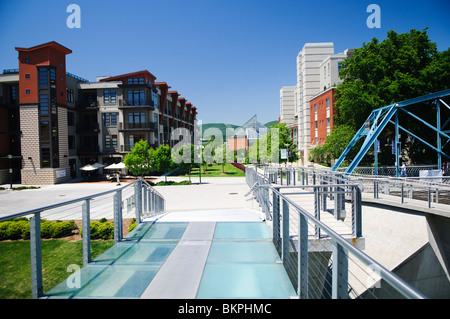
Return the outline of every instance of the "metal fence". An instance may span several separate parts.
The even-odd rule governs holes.
[[[344,180],[333,174],[312,174],[307,170],[271,170],[266,167],[259,169],[248,166],[246,170],[247,183],[266,216],[267,221],[272,225],[273,240],[284,266],[299,297],[303,299],[378,298],[425,298],[424,296],[356,247],[362,238],[361,219],[361,193],[358,184]],[[333,218],[349,226],[350,232],[342,234],[324,221],[324,217],[333,210]],[[334,203],[334,210],[326,209],[331,199]],[[350,203],[349,215],[345,209],[345,201]],[[274,182],[284,180],[284,184],[274,184]]]
[[[123,240],[123,220],[135,218],[137,225],[148,217],[165,213],[165,200],[157,191],[141,178],[122,187],[96,194],[11,215],[0,217],[0,222],[22,217],[30,218],[30,234],[31,278],[32,298],[41,298],[44,294],[44,284],[46,292],[53,287],[43,281],[43,272],[50,273],[51,269],[43,268],[43,258],[41,244],[41,220],[81,220],[82,228],[82,245],[83,265],[85,266],[91,262],[91,248],[90,221],[105,218],[114,221],[114,244]],[[62,267],[64,261],[60,260],[58,264],[47,267]]]

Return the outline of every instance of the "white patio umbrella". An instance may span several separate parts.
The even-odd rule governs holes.
[[[113,163],[115,164],[108,165],[110,166],[105,167],[105,169],[117,169],[117,164]]]
[[[104,165],[99,163],[95,163],[91,165],[97,168],[102,168],[106,166]]]
[[[126,168],[125,164],[122,162],[116,164],[116,169],[122,169]]]
[[[99,168],[92,165],[88,164],[89,165],[86,165],[80,168],[80,170],[87,171],[91,171],[96,170]]]

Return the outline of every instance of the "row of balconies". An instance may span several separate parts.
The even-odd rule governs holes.
[[[147,101],[137,101],[135,100],[131,101],[126,99],[118,99],[118,109],[149,109],[154,110],[155,106],[154,101],[150,99]],[[100,104],[96,101],[85,101],[83,102],[77,102],[76,104],[78,109],[82,110],[91,111],[98,111]],[[173,118],[186,122],[193,124],[193,120],[187,121],[185,113],[181,119],[180,116],[177,112]],[[165,112],[164,116],[172,117],[172,115]],[[112,103],[110,104],[105,104],[105,106],[111,106],[116,104]]]

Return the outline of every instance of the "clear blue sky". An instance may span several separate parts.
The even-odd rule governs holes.
[[[357,0],[171,0],[50,0],[0,0],[0,69],[17,68],[17,53],[13,47],[28,47],[50,41],[56,41],[74,51],[67,57],[67,71],[93,81],[97,75],[115,75],[147,69],[157,77],[157,81],[165,81],[198,108],[198,118],[205,123],[222,122],[236,124],[243,124],[256,113],[261,123],[279,119],[279,91],[282,86],[294,85],[296,80],[296,56],[306,42],[334,42],[336,54],[348,48],[359,47],[373,38],[384,39],[391,28],[401,34],[413,28],[421,30],[428,26],[428,33],[432,41],[436,42],[440,51],[450,48],[450,0],[417,1]],[[67,14],[66,9],[73,2],[81,7],[81,29],[69,29],[66,25]],[[366,9],[373,2],[381,7],[381,29],[369,29],[366,24],[367,14]]]

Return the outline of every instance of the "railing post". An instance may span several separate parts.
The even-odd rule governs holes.
[[[82,205],[82,222],[83,234],[82,239],[83,253],[83,265],[86,266],[91,262],[90,236],[90,200],[86,199],[84,203]]]
[[[319,220],[320,220],[320,200],[319,187],[315,187],[314,190],[314,210],[315,218]],[[319,226],[315,225],[315,237],[316,239],[320,239],[320,230]]]
[[[123,238],[122,216],[122,190],[117,190],[115,194],[114,195],[114,242],[116,243],[120,242]]]
[[[358,186],[354,186],[352,190],[352,235],[354,238],[363,236],[362,235],[362,209],[361,205],[362,205],[361,191],[359,187]]]
[[[142,184],[143,196],[143,215],[147,215],[148,211],[148,203],[147,205],[148,197],[148,188],[143,185]]]
[[[280,248],[280,213],[279,196],[274,190],[272,194],[273,198],[273,238],[274,244],[277,250],[278,252]]]
[[[134,186],[134,191],[135,207],[135,211],[136,225],[137,227],[140,223],[142,214],[142,187],[141,182],[139,179]]]
[[[290,252],[289,241],[289,206],[288,202],[284,199],[281,201],[283,202],[282,221],[282,259],[283,263],[285,266],[285,268],[289,266],[289,256]]]
[[[297,292],[300,299],[308,299],[308,225],[306,217],[303,214],[299,213],[298,245],[298,290]]]
[[[43,296],[42,270],[41,240],[41,231],[40,212],[37,212],[30,220],[30,241],[31,263],[31,270],[32,298],[37,299]]]
[[[347,253],[343,247],[334,240],[333,241],[332,256],[333,260],[332,267],[332,299],[348,299],[348,258]]]

